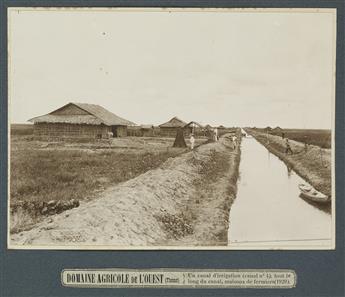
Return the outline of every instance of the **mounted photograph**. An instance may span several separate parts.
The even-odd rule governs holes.
[[[336,9],[276,9],[118,8],[29,8],[13,7],[8,9],[8,151],[9,159],[8,182],[8,248],[15,249],[141,250],[145,249],[280,250],[329,250],[335,248],[335,176],[334,155],[336,31]]]

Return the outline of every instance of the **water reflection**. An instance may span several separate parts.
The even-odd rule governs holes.
[[[292,173],[292,168],[288,165],[286,165],[287,169],[287,174],[289,179],[290,178]]]
[[[298,196],[305,201],[307,203],[313,206],[314,207],[318,208],[319,210],[324,212],[328,214],[331,214],[331,204],[329,203],[325,204],[321,204],[316,202],[309,199],[306,199],[304,196],[300,195]]]
[[[300,193],[298,184],[305,182],[292,169],[274,155],[267,153],[267,149],[254,139],[244,138],[241,147],[240,179],[238,183],[238,190],[237,197],[232,206],[230,213],[229,235],[229,245],[247,242],[270,242],[270,247],[292,245],[298,241],[298,246],[303,245],[330,245],[332,229],[331,218],[326,206],[316,205],[299,197]]]

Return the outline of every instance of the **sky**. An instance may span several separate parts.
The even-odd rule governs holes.
[[[9,13],[9,89],[10,119],[12,123],[24,123],[31,118],[48,113],[70,102],[78,102],[99,104],[116,114],[138,124],[161,124],[176,116],[187,122],[196,121],[206,125],[273,127],[278,126],[286,128],[331,128],[333,119],[335,57],[335,15],[333,10],[189,10],[151,9],[147,10],[115,9],[92,10],[54,9],[13,9]]]

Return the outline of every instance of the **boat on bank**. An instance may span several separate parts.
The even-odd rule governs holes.
[[[329,203],[331,200],[331,198],[316,190],[311,186],[306,184],[299,184],[299,188],[301,192],[300,196],[303,198],[316,202],[321,203]]]

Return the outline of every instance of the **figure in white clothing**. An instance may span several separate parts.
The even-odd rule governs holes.
[[[232,137],[233,148],[236,149],[237,143],[237,138],[234,134]]]
[[[191,134],[190,138],[191,150],[193,150],[194,149],[195,139],[193,134]]]
[[[216,127],[214,130],[214,140],[217,141],[218,141],[218,130]]]
[[[113,132],[109,132],[111,131],[107,132],[107,136],[108,140],[107,139],[109,146],[111,146],[113,137]]]

